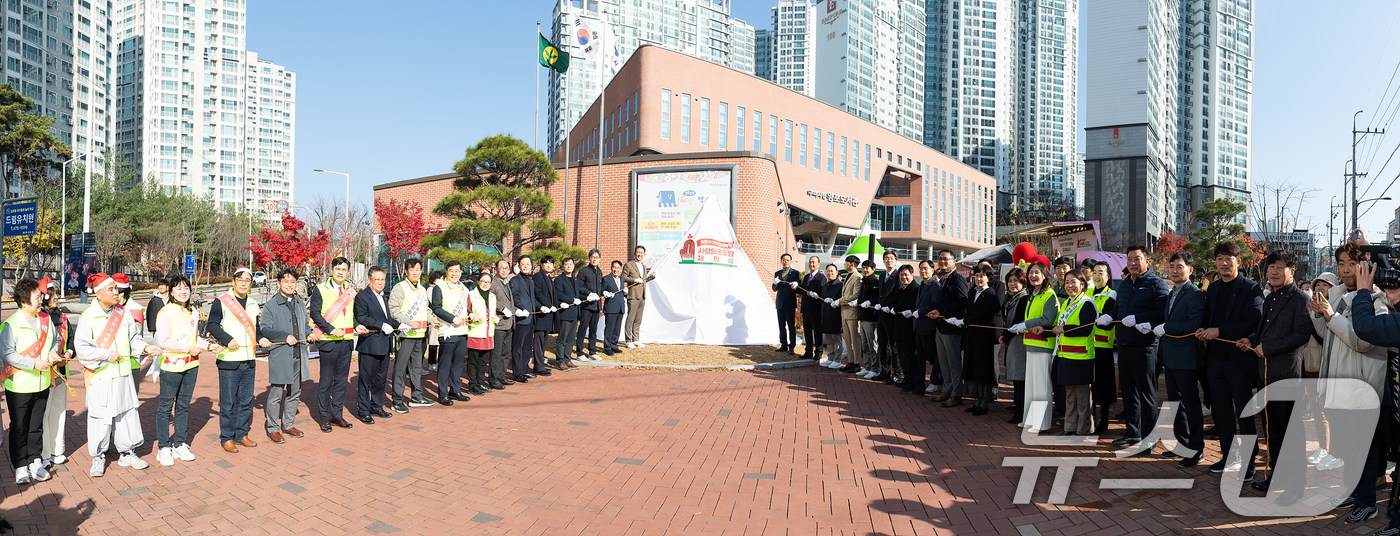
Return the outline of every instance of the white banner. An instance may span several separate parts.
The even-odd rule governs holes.
[[[686,228],[680,247],[672,248],[654,263],[652,271],[656,278],[647,286],[648,305],[644,311],[641,332],[641,342],[667,344],[745,345],[777,345],[777,321],[774,303],[762,278],[739,244],[728,215],[717,198],[712,196],[705,199],[693,222]]]

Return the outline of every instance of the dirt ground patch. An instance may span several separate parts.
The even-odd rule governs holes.
[[[621,353],[610,357],[599,353],[604,360],[613,362],[664,365],[669,366],[686,365],[719,367],[733,365],[744,365],[799,360],[800,356],[777,352],[775,348],[767,346],[717,346],[695,345],[670,345],[650,344],[644,348],[626,349]]]

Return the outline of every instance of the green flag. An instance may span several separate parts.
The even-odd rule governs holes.
[[[569,65],[569,54],[557,48],[547,39],[543,35],[539,35],[539,63],[543,66],[553,69],[560,73],[565,73]]]

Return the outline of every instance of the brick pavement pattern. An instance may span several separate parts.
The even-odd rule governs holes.
[[[67,442],[71,460],[48,482],[17,489],[8,469],[2,475],[0,512],[22,534],[439,534],[817,534],[821,535],[1040,534],[1233,534],[1368,533],[1382,526],[1384,515],[1360,527],[1343,525],[1337,514],[1314,518],[1245,518],[1227,511],[1219,497],[1219,478],[1205,469],[1216,453],[1191,471],[1156,456],[1114,460],[1105,439],[1095,448],[1024,447],[998,404],[984,417],[934,405],[882,385],[816,367],[764,372],[678,372],[589,368],[542,378],[449,407],[415,408],[407,414],[324,434],[308,419],[298,425],[308,436],[273,445],[261,432],[263,394],[255,400],[254,438],[260,445],[227,455],[217,446],[217,377],[206,363],[191,410],[191,444],[199,460],[167,468],[157,465],[152,454],[157,387],[143,383],[141,417],[148,442],[137,451],[153,466],[143,472],[117,466],[113,458],[103,478],[89,478],[82,402],[71,403]],[[1021,468],[1002,466],[1003,456],[1098,454],[1099,466],[1077,470],[1065,505],[1045,505],[1052,477],[1043,469],[1031,504],[1011,505]],[[1195,475],[1193,490],[1098,490],[1097,483],[1103,476],[1168,478]],[[265,392],[267,372],[260,368],[257,386]],[[311,399],[315,384],[307,382],[304,399]]]

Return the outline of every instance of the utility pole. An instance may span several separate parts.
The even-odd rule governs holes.
[[[1359,228],[1358,220],[1359,202],[1357,191],[1357,187],[1360,177],[1364,177],[1366,173],[1357,173],[1356,168],[1356,156],[1357,146],[1361,138],[1368,134],[1384,134],[1386,129],[1375,130],[1371,129],[1361,130],[1357,130],[1356,125],[1356,119],[1363,110],[1358,110],[1353,117],[1353,127],[1352,132],[1353,136],[1352,149],[1352,170],[1348,177],[1351,182],[1351,215],[1350,228],[1346,230],[1347,236],[1354,230]]]

